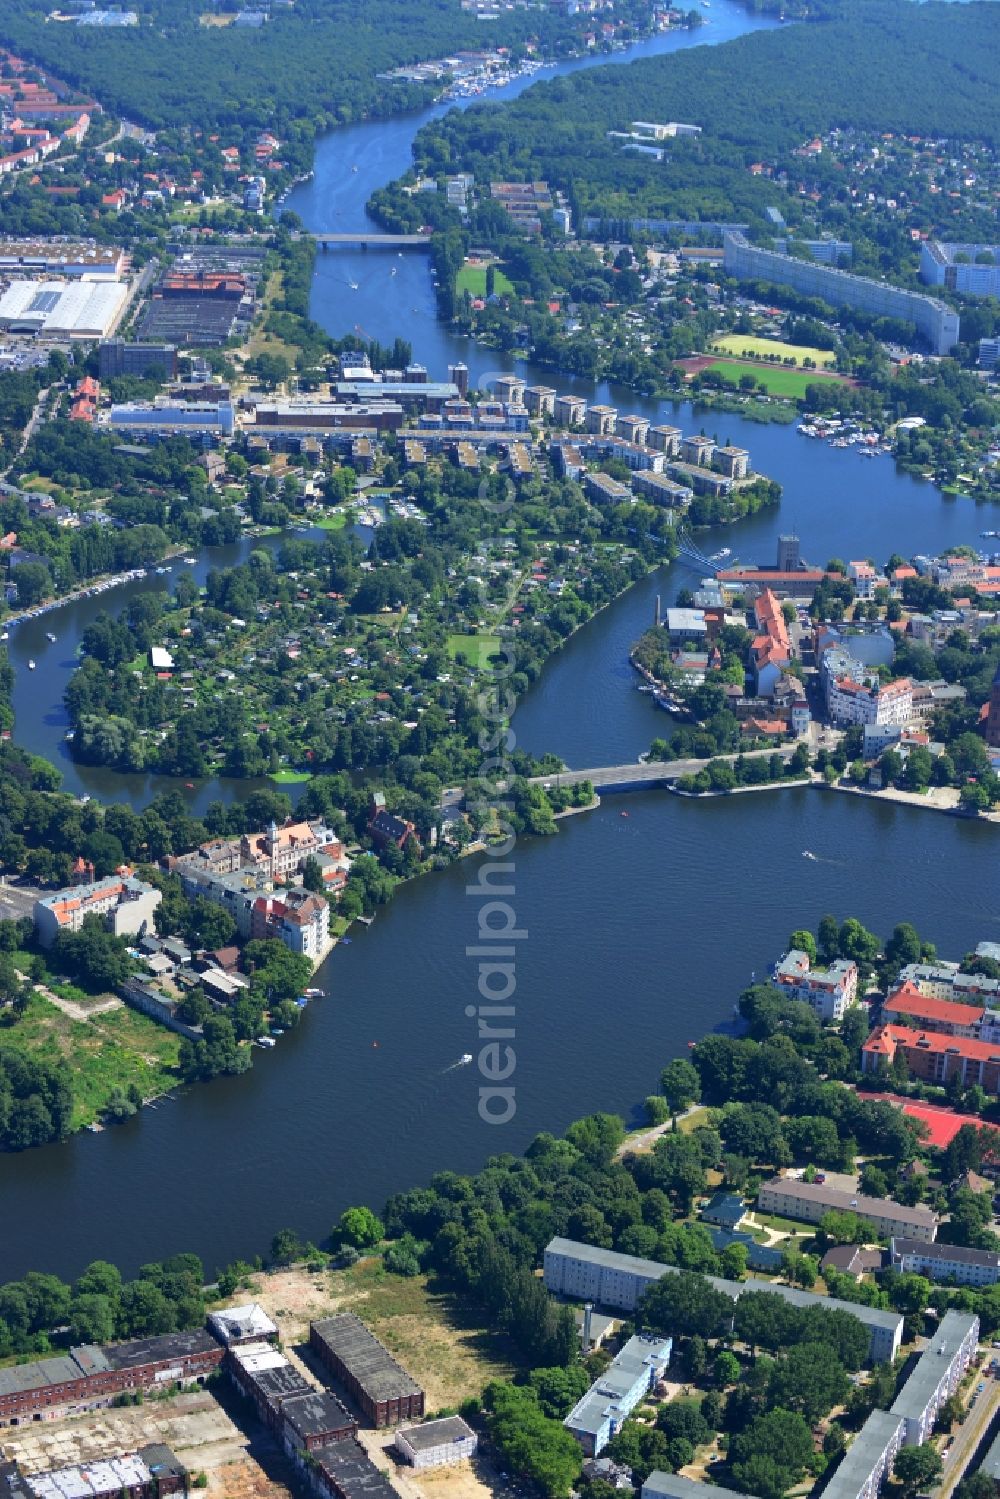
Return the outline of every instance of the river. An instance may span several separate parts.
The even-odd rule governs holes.
[[[274,1230],[286,1225],[319,1240],[347,1204],[382,1200],[442,1169],[473,1170],[491,1153],[521,1150],[539,1129],[557,1130],[593,1108],[635,1113],[664,1063],[705,1031],[728,1023],[739,990],[774,959],[794,927],[814,927],[825,912],[857,916],[881,934],[906,918],[950,957],[999,934],[994,900],[994,828],[831,793],[792,788],[697,804],[654,792],[608,800],[600,810],[564,821],[557,837],[518,845],[513,903],[528,934],[517,953],[516,1117],[502,1129],[479,1120],[476,1069],[452,1065],[477,1043],[465,1007],[476,1002],[476,969],[465,948],[476,941],[476,904],[463,895],[476,861],[406,886],[372,926],[335,951],[318,981],[331,992],[248,1075],[186,1090],[116,1129],[0,1160],[0,1282],[34,1268],[71,1276],[93,1257],[111,1257],[126,1271],[176,1250],[195,1249],[210,1267],[265,1250]],[[706,550],[726,544],[746,560],[772,558],[778,530],[796,529],[810,559],[936,550],[977,536],[976,511],[894,471],[891,459],[865,460],[776,427],[651,403],[654,411],[749,446],[756,467],[784,484],[782,508],[705,539]],[[627,649],[652,616],[655,594],[669,597],[694,576],[682,563],[648,578],[576,634],[520,704],[514,721],[518,742],[581,766],[634,759],[668,723],[634,687]],[[391,279],[383,256],[338,252],[318,258],[312,310],[331,332],[344,332],[360,308],[367,333],[384,341],[405,335],[434,376],[458,356],[477,374],[494,363],[436,327],[427,261],[406,256]],[[82,631],[95,613],[128,597],[127,589],[65,607],[13,637],[18,741],[60,763],[70,790],[143,805],[164,781],[75,767],[65,758],[62,694]],[[312,227],[355,227],[372,190],[406,168],[413,132],[437,110],[413,118],[344,130],[319,143],[315,176],[289,202]],[[720,0],[708,32],[658,37],[631,55],[722,39],[762,24]],[[198,811],[214,796],[246,794],[248,783],[206,783],[184,793]],[[200,558],[194,575],[243,555],[242,544]],[[353,265],[375,279],[354,295],[346,284]],[[184,564],[129,588],[164,587]],[[648,411],[651,406],[622,393],[621,406]],[[628,1009],[619,1001],[623,974],[628,977]]]

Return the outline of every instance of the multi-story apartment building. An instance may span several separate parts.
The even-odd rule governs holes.
[[[812,968],[807,953],[792,948],[778,961],[773,971],[773,978],[779,988],[811,1006],[820,1020],[832,1022],[839,1022],[847,1008],[857,1001],[858,967],[852,960],[837,959],[826,968]]]
[[[85,884],[71,887],[37,899],[33,909],[33,918],[40,943],[46,947],[51,945],[59,933],[79,931],[88,915],[103,917],[109,929],[116,935],[143,935],[152,930],[155,910],[162,900],[162,892],[126,873]]]
[[[848,676],[830,676],[827,680],[827,701],[829,713],[834,723],[844,725],[902,725],[908,722],[913,714],[911,681],[905,678],[885,684],[863,684]]]
[[[911,1076],[943,1086],[953,1077],[959,1078],[963,1089],[979,1084],[991,1096],[1000,1095],[1000,1043],[971,1039],[889,1024],[878,1027],[868,1038],[861,1049],[861,1071],[876,1076],[891,1067],[897,1056],[902,1055]],[[905,1226],[897,1231],[906,1234]]]
[[[979,1334],[979,1319],[975,1314],[951,1310],[945,1314],[891,1408],[891,1413],[902,1418],[904,1423],[903,1444],[907,1446],[921,1445],[929,1437],[938,1413],[949,1396],[955,1392],[976,1351]]]
[[[742,232],[727,232],[724,236],[724,262],[726,273],[739,279],[767,280],[819,298],[835,307],[850,307],[880,317],[889,317],[912,323],[936,355],[947,355],[960,339],[959,315],[944,302],[936,298],[833,268],[753,247]]]
[[[626,1419],[665,1373],[670,1361],[672,1338],[640,1334],[631,1336],[622,1349],[576,1404],[562,1423],[579,1443],[587,1457],[596,1457],[618,1432]]]
[[[555,1238],[545,1248],[543,1267],[544,1280],[547,1290],[578,1300],[588,1300],[627,1311],[634,1311],[645,1290],[666,1275],[677,1274],[679,1268],[562,1238]],[[812,1293],[752,1276],[740,1283],[710,1276],[706,1278],[718,1290],[735,1301],[745,1294],[756,1292],[776,1295],[798,1309],[816,1306],[843,1311],[861,1321],[869,1335],[869,1359],[873,1362],[891,1361],[899,1351],[903,1325],[902,1315]]]
[[[888,1199],[876,1198],[815,1182],[807,1182],[798,1178],[777,1176],[761,1185],[758,1201],[761,1210],[803,1221],[817,1223],[829,1212],[849,1212],[871,1224],[877,1233],[888,1235],[899,1234],[933,1243],[936,1236],[938,1220],[934,1213],[922,1206],[908,1207]]]
[[[1000,1281],[1000,1253],[941,1243],[928,1244],[904,1237],[893,1237],[890,1248],[892,1268],[902,1273],[922,1275],[933,1281],[977,1286],[992,1285]]]
[[[920,277],[924,284],[943,287],[961,296],[1000,297],[1000,245],[946,242],[928,239],[921,245]]]
[[[324,955],[329,945],[329,905],[325,897],[299,888],[291,888],[278,894],[258,896],[251,907],[251,938],[274,938],[281,941],[293,952],[315,961]]]

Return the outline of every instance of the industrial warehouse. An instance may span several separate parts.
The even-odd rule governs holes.
[[[115,281],[48,281],[14,280],[0,298],[0,330],[27,333],[42,337],[88,340],[105,338],[114,332],[128,302],[129,288],[126,283]]]

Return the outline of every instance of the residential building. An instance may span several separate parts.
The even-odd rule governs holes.
[[[989,370],[995,369],[1000,363],[1000,337],[984,337],[979,340],[979,352],[978,361],[981,368]]]
[[[881,1018],[888,1024],[910,1026],[923,1030],[970,1039],[978,1037],[986,1012],[982,1006],[926,997],[916,985],[904,982],[889,994],[881,1008]]]
[[[413,823],[397,816],[387,809],[384,794],[377,791],[372,797],[368,825],[368,833],[377,848],[382,849],[392,845],[400,849],[405,848],[410,839],[415,836],[415,827]]]
[[[725,272],[738,279],[767,280],[822,299],[834,307],[847,306],[878,316],[895,318],[912,323],[935,355],[947,355],[960,340],[960,317],[950,306],[936,298],[830,267],[754,247],[740,231],[724,234]]]
[[[251,915],[251,938],[274,938],[281,941],[292,951],[315,962],[325,954],[329,947],[329,904],[325,897],[299,888],[291,888],[279,894],[258,896],[253,903]]]
[[[24,1463],[0,1461],[0,1499],[120,1499],[124,1495],[131,1499],[162,1499],[168,1495],[188,1495],[187,1471],[168,1446],[158,1443],[151,1443],[131,1453],[91,1460],[86,1463],[42,1471],[29,1471]]]
[[[851,1276],[858,1281],[864,1274],[878,1270],[882,1267],[883,1253],[880,1249],[867,1249],[855,1244],[839,1244],[827,1251],[820,1263],[821,1275],[826,1269]]]
[[[616,432],[618,413],[617,409],[606,405],[596,404],[587,408],[585,416],[585,425],[588,432],[597,436],[611,436]]]
[[[415,1469],[425,1469],[452,1465],[471,1458],[477,1452],[478,1442],[476,1434],[460,1416],[448,1416],[418,1425],[398,1429],[395,1435],[394,1445],[401,1457]]]
[[[547,1290],[577,1300],[590,1301],[633,1312],[646,1289],[666,1275],[679,1273],[678,1268],[559,1237],[551,1239],[544,1252],[543,1273]],[[901,1315],[827,1297],[752,1276],[738,1283],[709,1275],[708,1280],[716,1289],[736,1300],[745,1293],[758,1292],[777,1295],[790,1304],[802,1308],[820,1305],[828,1310],[843,1310],[864,1323],[869,1335],[869,1357],[872,1362],[891,1361],[899,1351],[904,1321]]]
[[[682,434],[682,429],[666,425],[652,426],[647,433],[647,445],[656,451],[664,452],[668,457],[674,458],[679,456]]]
[[[712,461],[724,474],[733,479],[743,479],[747,477],[750,469],[750,455],[748,451],[738,447],[728,445],[714,448]]]
[[[263,871],[273,881],[282,881],[300,870],[310,856],[315,856],[321,849],[340,855],[344,850],[331,829],[319,822],[291,823],[279,828],[273,821],[265,834],[244,834],[239,843],[239,866]]]
[[[765,587],[754,601],[753,609],[757,633],[752,641],[750,663],[757,695],[764,697],[772,696],[776,686],[792,656],[790,640],[781,605],[775,593]]]
[[[1000,297],[1000,245],[991,244],[947,242],[931,239],[921,244],[920,278],[927,285],[944,287],[960,296]]]
[[[978,1317],[971,1313],[951,1310],[945,1314],[891,1408],[891,1413],[904,1421],[903,1445],[908,1446],[920,1445],[928,1439],[938,1413],[945,1402],[956,1390],[977,1349],[980,1325]]]
[[[647,469],[636,473],[631,481],[634,494],[671,508],[683,509],[690,505],[693,497],[693,492],[690,486],[667,477],[663,474]]]
[[[898,1054],[904,1059],[910,1076],[943,1085],[952,1077],[959,1077],[964,1089],[977,1084],[994,1097],[1000,1093],[1000,1043],[973,1040],[895,1025],[883,1025],[871,1034],[862,1047],[861,1062],[862,1072],[878,1075],[891,1067]]]
[[[103,917],[109,930],[117,936],[145,934],[153,929],[155,911],[162,899],[162,892],[132,876],[129,870],[122,873],[101,880],[68,888],[37,899],[33,909],[33,918],[40,943],[47,948],[61,931],[78,932],[89,914]]]
[[[684,1477],[677,1473],[668,1473],[654,1469],[641,1487],[641,1499],[747,1499],[740,1492],[717,1485],[704,1483]]]
[[[858,968],[852,960],[837,959],[826,968],[812,968],[807,953],[792,948],[778,961],[773,971],[774,981],[779,988],[811,1006],[821,1021],[839,1022],[847,1008],[857,1002]]]
[[[556,391],[552,388],[543,386],[532,386],[524,389],[524,403],[529,413],[535,416],[555,416]]]
[[[587,402],[581,397],[566,394],[557,396],[555,403],[555,416],[560,425],[570,427],[582,425],[587,409]]]
[[[904,725],[913,715],[911,681],[905,678],[885,684],[874,683],[870,685],[858,682],[851,676],[827,676],[827,706],[833,722],[842,725]]]
[[[868,1417],[824,1489],[824,1499],[874,1499],[891,1471],[894,1460],[903,1442],[904,1423],[901,1417],[882,1410],[875,1410]]]
[[[596,503],[616,505],[628,502],[633,497],[629,486],[600,471],[586,472],[583,481],[583,488],[587,497]]]
[[[938,1220],[934,1213],[922,1206],[907,1207],[890,1199],[880,1199],[815,1182],[807,1182],[798,1178],[777,1176],[761,1185],[758,1201],[761,1210],[806,1222],[818,1223],[827,1212],[849,1212],[871,1224],[878,1234],[898,1234],[933,1243],[936,1236]]]
[[[662,1263],[595,1247],[584,1243],[558,1237],[551,1240],[544,1252],[543,1272],[546,1288],[552,1293],[634,1312],[646,1289],[660,1280],[668,1269]]]
[[[700,435],[683,436],[680,445],[680,456],[685,462],[697,466],[710,466],[715,452],[715,443],[713,439]]]
[[[672,1345],[672,1338],[641,1334],[631,1336],[622,1349],[565,1418],[563,1424],[579,1442],[586,1456],[596,1457],[621,1428],[624,1421],[664,1374],[669,1364]]]
[[[1000,1253],[941,1243],[926,1244],[920,1241],[903,1237],[893,1237],[890,1250],[892,1268],[902,1273],[922,1275],[933,1281],[976,1286],[992,1285],[1000,1281]]]
[[[310,1325],[309,1345],[320,1360],[345,1387],[370,1422],[378,1428],[424,1416],[425,1393],[354,1313],[342,1313]]]
[[[732,1193],[717,1192],[701,1210],[699,1215],[704,1222],[729,1230],[734,1230],[746,1215],[747,1209],[746,1205],[740,1197]]]
[[[958,963],[940,961],[935,964],[910,964],[900,970],[899,983],[912,986],[928,997],[951,1001],[969,1000],[974,1004],[981,1000],[987,1003],[1000,1003],[1000,980],[989,978],[982,974],[964,973]]]

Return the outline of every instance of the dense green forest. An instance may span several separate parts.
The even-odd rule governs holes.
[[[214,10],[211,4],[166,4],[156,0],[137,6],[142,20],[137,28],[108,29],[47,24],[36,0],[16,0],[3,8],[2,40],[30,59],[54,69],[63,79],[94,93],[105,107],[156,128],[190,125],[197,129],[247,125],[274,130],[283,136],[349,122],[362,116],[397,111],[410,94],[376,80],[377,72],[484,44],[482,28],[473,15],[462,11],[457,0],[423,0],[403,6],[396,0],[372,0],[361,9],[342,0],[304,0],[292,7],[275,7],[267,24],[257,29],[201,25],[199,15]],[[543,12],[509,12],[490,29],[489,42],[519,51],[527,39],[537,36],[548,49],[560,50],[573,44],[579,24]]]
[[[994,5],[901,4],[896,0],[852,0],[833,16],[804,25],[743,36],[722,48],[696,49],[634,63],[627,69],[597,69],[538,85],[507,106],[483,105],[430,124],[416,137],[416,165],[422,171],[473,170],[480,179],[545,179],[569,192],[576,212],[598,211],[616,216],[659,213],[703,219],[757,218],[776,192],[773,182],[749,175],[750,163],[788,153],[817,133],[840,127],[998,141],[1000,126],[995,106],[996,59],[1000,53],[1000,13]],[[625,129],[636,119],[688,121],[702,126],[703,135],[671,141],[665,162],[624,154],[606,132]]]

